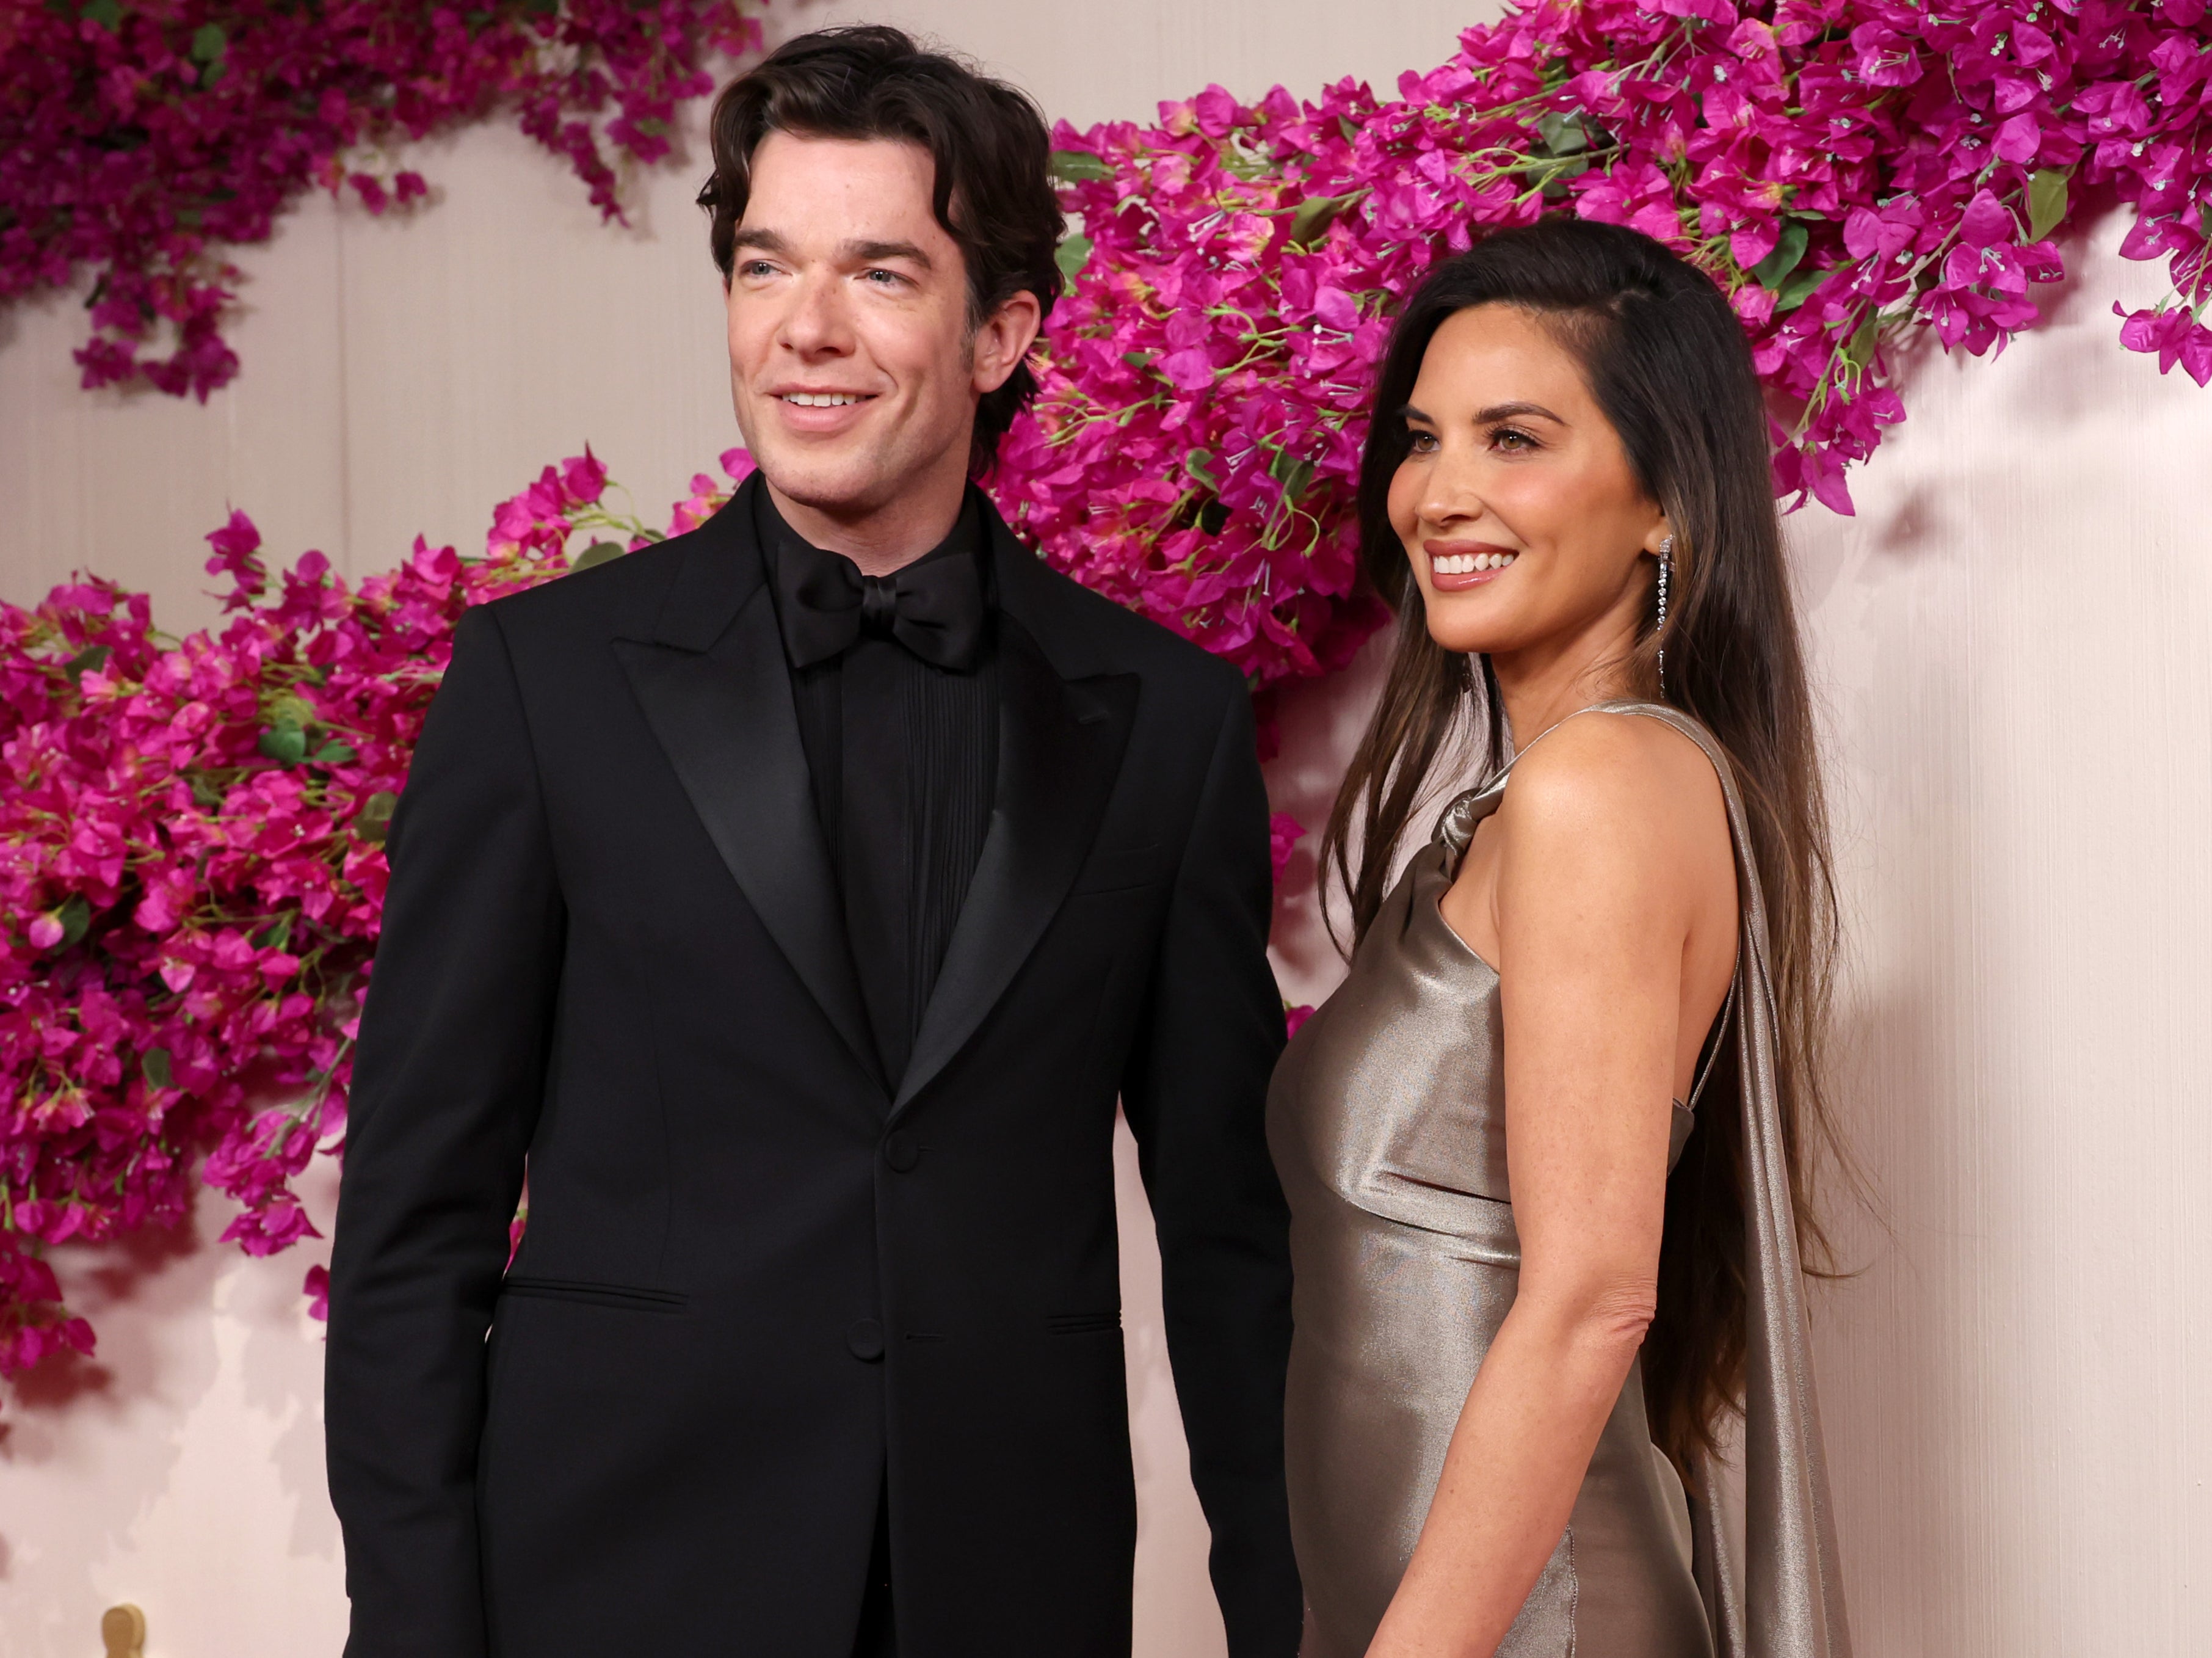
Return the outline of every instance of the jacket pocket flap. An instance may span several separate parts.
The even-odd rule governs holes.
[[[653,1289],[581,1281],[510,1276],[502,1281],[501,1294],[578,1301],[664,1312],[679,1311],[688,1305],[687,1295]]]

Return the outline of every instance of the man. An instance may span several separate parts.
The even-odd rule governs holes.
[[[1035,383],[1024,363],[1059,286],[1046,130],[1025,98],[885,28],[801,37],[726,89],[714,112],[713,248],[726,279],[733,400],[760,473],[697,532],[476,611],[464,619],[391,838],[392,876],[359,1055],[333,1268],[327,1411],[331,1486],[346,1531],[354,1658],[596,1658],[702,1651],[779,1658],[1079,1658],[1129,1652],[1133,1529],[1110,1149],[1117,1094],[1139,1140],[1162,1252],[1170,1346],[1232,1654],[1291,1658],[1302,1612],[1282,1495],[1281,1405],[1289,1325],[1285,1208],[1262,1141],[1262,1096],[1283,1027],[1263,951],[1269,904],[1266,812],[1243,685],[1234,671],[1050,571],[1018,545],[970,480]],[[526,1161],[528,1235],[502,1275]]]

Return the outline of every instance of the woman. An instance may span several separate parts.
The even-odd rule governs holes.
[[[1438,266],[1400,317],[1380,377],[1358,494],[1367,570],[1401,619],[1389,683],[1332,815],[1323,856],[1349,891],[1356,948],[1346,982],[1302,1029],[1274,1077],[1268,1133],[1291,1205],[1296,1319],[1287,1421],[1293,1532],[1310,1603],[1306,1658],[1571,1654],[1579,1658],[1848,1654],[1802,1312],[1800,1251],[1820,1243],[1802,1202],[1805,1166],[1826,1127],[1814,1074],[1832,911],[1811,720],[1769,479],[1765,418],[1743,334],[1712,283],[1650,239],[1611,225],[1554,220],[1498,235]],[[1745,1399],[1748,1579],[1736,1573],[1705,1496],[1722,1417]],[[1453,801],[1401,881],[1388,885],[1394,858],[1460,731],[1486,736],[1488,782]]]

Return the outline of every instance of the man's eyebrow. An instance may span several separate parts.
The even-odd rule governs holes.
[[[906,260],[926,271],[933,268],[932,261],[925,252],[916,245],[905,241],[852,241],[842,244],[840,250],[842,256],[849,261],[864,264],[874,264],[894,260]]]
[[[775,230],[765,228],[739,228],[734,234],[732,247],[747,247],[770,253],[787,255],[791,252],[790,245],[786,239]]]

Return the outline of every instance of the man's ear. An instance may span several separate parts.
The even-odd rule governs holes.
[[[1036,295],[1022,290],[1008,298],[975,330],[972,342],[974,387],[980,396],[999,389],[1015,371],[1034,343],[1041,329],[1042,310]]]

